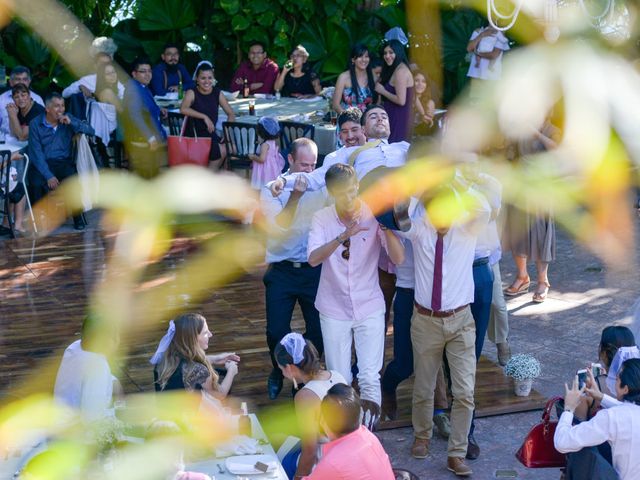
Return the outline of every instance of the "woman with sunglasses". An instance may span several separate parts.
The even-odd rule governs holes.
[[[308,241],[309,264],[313,266],[323,264],[315,305],[319,311],[327,368],[338,371],[350,384],[352,380],[351,365],[351,347],[354,343],[357,354],[358,378],[366,426],[370,428],[374,426],[380,414],[381,396],[379,371],[382,367],[384,346],[385,308],[384,298],[378,282],[378,260],[383,247],[394,265],[404,261],[404,250],[401,242],[392,232],[381,227],[367,205],[358,198],[359,185],[355,170],[349,165],[335,164],[328,169],[325,178],[327,189],[335,201],[335,205],[324,208],[314,215]]]

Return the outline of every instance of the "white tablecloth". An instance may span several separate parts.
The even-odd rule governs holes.
[[[188,464],[186,468],[187,471],[201,472],[209,475],[217,480],[236,480],[238,476],[229,472],[225,466],[226,458],[214,458],[200,462]],[[271,472],[263,474],[251,474],[246,477],[252,480],[287,480],[286,473],[278,461],[278,468],[275,472]],[[250,414],[252,425],[252,437],[257,439],[268,440],[255,414]],[[262,445],[263,454],[272,456],[277,462],[277,455],[270,444]],[[221,473],[217,465],[221,465],[224,469],[224,473]]]

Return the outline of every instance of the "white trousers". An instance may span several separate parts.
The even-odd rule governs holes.
[[[508,312],[504,296],[500,270],[500,265],[497,261],[492,267],[494,278],[490,318],[487,331],[489,340],[496,344],[506,342],[509,332],[509,327]]]
[[[355,343],[358,371],[358,380],[361,399],[370,400],[381,406],[380,371],[383,365],[385,332],[384,309],[363,319],[353,320],[339,320],[328,317],[320,313],[320,319],[323,339],[326,364],[328,370],[337,370],[350,385],[352,381],[351,364],[351,346]]]

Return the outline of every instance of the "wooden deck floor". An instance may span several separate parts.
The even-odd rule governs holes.
[[[96,230],[82,233],[66,234],[37,240],[25,239],[6,241],[0,244],[0,398],[14,398],[27,391],[51,389],[62,350],[77,337],[90,295],[98,279],[102,278],[111,240]],[[271,367],[265,340],[264,289],[261,279],[263,267],[258,268],[213,293],[203,303],[188,307],[205,315],[214,334],[209,352],[236,351],[242,358],[240,372],[235,381],[232,394],[247,400],[256,408],[275,404],[267,399],[266,379]],[[505,378],[500,367],[483,358],[478,367],[476,399],[478,417],[542,408],[545,399],[534,391],[530,397],[523,398],[515,397],[510,379]],[[120,377],[126,392],[152,391],[152,374],[148,361],[165,329],[162,324],[146,329],[127,341],[127,351]],[[409,424],[412,378],[399,387],[400,420],[387,425],[391,427]],[[179,246],[153,268],[158,272],[174,267],[190,250]],[[290,403],[290,389],[286,385],[277,403]],[[386,343],[386,359],[391,358],[392,336],[390,331]],[[300,312],[296,310],[293,329],[301,329]]]

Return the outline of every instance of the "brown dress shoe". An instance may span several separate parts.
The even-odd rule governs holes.
[[[448,470],[452,472],[458,476],[468,476],[473,473],[470,467],[465,464],[463,459],[459,457],[448,457],[447,466]]]
[[[390,420],[397,420],[397,400],[395,391],[393,392],[387,392],[382,389],[382,401],[381,410],[382,414],[381,416],[383,420],[387,418]]]
[[[429,446],[430,440],[428,439],[415,438],[411,449],[411,453],[412,457],[419,459],[423,459],[428,456]]]
[[[497,350],[498,361],[501,366],[505,366],[511,357],[511,352],[510,348],[509,343],[505,341],[506,342],[498,343],[496,344]]]

